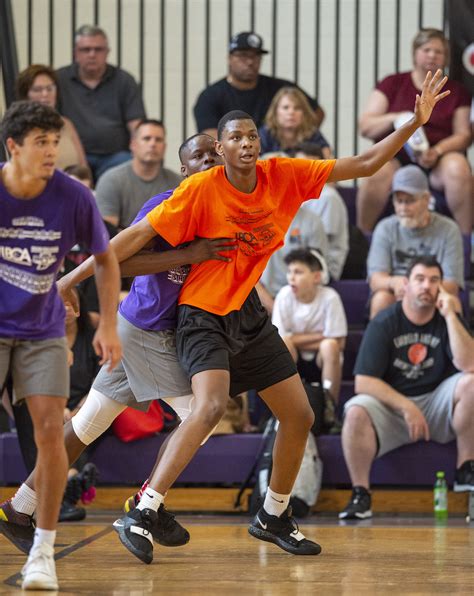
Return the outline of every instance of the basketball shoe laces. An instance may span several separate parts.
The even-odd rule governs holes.
[[[292,508],[293,507],[289,506],[279,519],[283,522],[281,529],[278,533],[280,535],[286,535],[288,532],[290,535],[299,533],[299,527],[297,522],[292,516]]]

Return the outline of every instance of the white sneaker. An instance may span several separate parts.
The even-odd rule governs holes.
[[[58,582],[56,574],[54,556],[54,548],[46,543],[41,543],[30,551],[29,557],[22,570],[22,575],[23,579],[22,586],[22,590],[59,590]]]

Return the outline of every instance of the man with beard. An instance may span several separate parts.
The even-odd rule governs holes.
[[[69,372],[65,331],[65,309],[55,285],[56,277],[64,257],[76,243],[82,243],[93,256],[101,311],[101,319],[93,341],[95,351],[110,372],[120,360],[121,349],[116,330],[116,313],[119,289],[119,270],[116,257],[109,245],[109,236],[89,190],[60,171],[55,170],[62,119],[54,109],[36,102],[13,103],[5,114],[1,124],[1,135],[11,159],[0,167],[0,393],[10,371],[13,379],[14,403],[25,399],[32,419],[37,450],[37,525],[28,559],[22,571],[24,589],[58,589],[54,558],[54,542],[59,511],[67,476],[67,457],[63,441],[63,415],[69,393]],[[0,508],[0,520],[7,521],[9,513]]]
[[[467,324],[456,312],[456,299],[444,290],[442,284],[443,275],[441,267],[434,257],[422,256],[414,259],[409,266],[404,281],[404,294],[402,299],[380,313],[368,324],[354,368],[356,396],[346,403],[342,435],[342,445],[353,488],[352,496],[347,506],[339,515],[339,519],[364,519],[372,516],[369,476],[373,460],[402,445],[422,440],[443,443],[457,439],[457,464],[454,491],[474,490],[474,340],[469,332]]]
[[[453,220],[429,210],[430,195],[427,176],[418,166],[409,165],[399,169],[394,176],[392,184],[392,195],[395,214],[379,222],[374,231],[367,262],[367,271],[372,294],[370,306],[370,318],[396,301],[402,299],[405,286],[404,279],[409,262],[416,256],[429,255],[436,257],[444,271],[443,289],[457,297],[459,289],[464,287],[462,238],[459,227]],[[456,308],[460,309],[458,300]]]

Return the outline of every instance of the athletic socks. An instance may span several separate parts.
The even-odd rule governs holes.
[[[45,543],[49,545],[54,549],[54,544],[56,536],[56,530],[48,530],[37,528],[36,527],[34,536],[34,540],[31,551],[32,551],[41,544]]]
[[[288,507],[290,498],[290,494],[286,495],[281,494],[274,492],[268,487],[263,506],[264,510],[270,515],[280,517],[283,513]]]
[[[147,478],[143,483],[140,489],[136,494],[136,502],[138,503],[141,499],[145,490],[146,490],[149,485],[149,478]]]
[[[23,483],[18,490],[12,499],[11,503],[13,508],[18,512],[26,514],[32,516],[36,509],[37,501],[36,492],[24,483]]]
[[[137,509],[142,510],[147,509],[151,509],[157,512],[160,506],[164,500],[164,495],[161,494],[154,490],[149,486],[148,486],[143,493],[140,500],[139,504],[137,505]]]

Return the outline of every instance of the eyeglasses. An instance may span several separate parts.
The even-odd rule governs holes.
[[[77,51],[84,54],[91,53],[103,53],[107,51],[108,51],[108,47],[104,46],[92,47],[94,46],[87,46],[85,47],[81,47],[77,48]]]
[[[411,205],[415,204],[418,200],[418,196],[413,196],[405,198],[401,198],[394,195],[392,199],[394,204],[401,205]]]
[[[56,86],[53,82],[51,84],[43,86],[34,86],[30,88],[30,93],[39,94],[43,92],[51,93],[55,91],[56,90]]]

